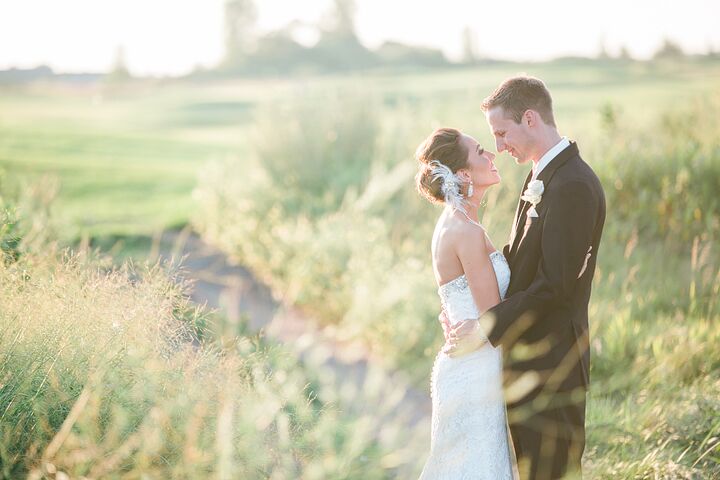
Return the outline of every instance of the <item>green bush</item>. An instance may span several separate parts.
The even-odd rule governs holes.
[[[6,261],[15,261],[26,251],[41,248],[55,235],[55,227],[51,212],[51,206],[58,190],[58,183],[55,178],[47,176],[34,183],[30,184],[23,182],[19,184],[6,182],[4,170],[0,169],[0,256]]]
[[[626,125],[621,116],[606,122],[606,135],[601,149],[596,149],[603,160],[596,166],[608,194],[608,211],[612,213],[611,230],[616,224],[622,232],[630,233],[635,227],[644,240],[650,238],[667,240],[675,249],[687,247],[696,236],[714,240],[720,228],[720,199],[717,194],[720,189],[720,138],[717,134],[720,128],[717,112],[720,107],[720,94],[698,100],[693,104],[665,114],[649,128],[640,130],[632,125]]]
[[[258,111],[253,141],[258,161],[267,177],[269,184],[267,189],[260,192],[257,200],[282,205],[284,214],[293,216],[304,212],[311,215],[336,210],[350,190],[356,193],[363,188],[368,180],[375,153],[375,145],[379,130],[379,122],[373,100],[349,91],[340,91],[328,94],[307,93],[301,102],[265,105]]]

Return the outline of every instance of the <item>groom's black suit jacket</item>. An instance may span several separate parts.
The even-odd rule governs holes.
[[[509,245],[503,249],[511,269],[511,280],[505,300],[488,311],[482,321],[494,321],[488,337],[494,346],[502,345],[505,353],[505,382],[511,427],[518,424],[521,428],[513,428],[514,438],[533,431],[545,434],[550,421],[553,435],[572,437],[573,442],[580,442],[580,456],[584,447],[585,396],[589,381],[588,303],[605,216],[605,197],[600,183],[594,172],[581,158],[576,143],[572,143],[557,155],[537,176],[544,184],[544,193],[536,209],[538,217],[528,217],[529,203],[522,200],[518,204]],[[513,438],[519,455],[529,455],[531,439]],[[523,187],[523,192],[531,179],[529,174]],[[564,460],[572,465],[574,459]]]

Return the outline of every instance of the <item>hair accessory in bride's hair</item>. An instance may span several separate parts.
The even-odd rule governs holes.
[[[456,209],[463,211],[466,201],[460,193],[461,180],[448,166],[435,159],[427,163],[431,168],[431,172],[433,180],[442,180],[441,191],[444,195],[445,203]]]

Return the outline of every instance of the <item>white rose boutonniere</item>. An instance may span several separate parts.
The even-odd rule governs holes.
[[[532,204],[531,210],[530,208],[527,215],[537,217],[538,215],[536,210],[536,206],[541,202],[544,191],[544,183],[540,180],[532,180],[528,185],[526,189],[521,197],[521,199]]]
[[[538,205],[542,199],[542,195],[544,192],[544,183],[540,180],[532,180],[528,185],[521,198],[521,199],[530,203],[534,206]]]

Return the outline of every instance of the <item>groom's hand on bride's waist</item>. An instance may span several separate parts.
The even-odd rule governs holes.
[[[488,339],[480,327],[478,319],[467,319],[450,328],[446,335],[446,343],[442,351],[452,358],[459,357],[477,350],[487,343]]]
[[[442,327],[443,331],[444,338],[447,343],[448,340],[448,336],[450,331],[452,327],[446,314],[443,310],[438,317],[438,319]]]

